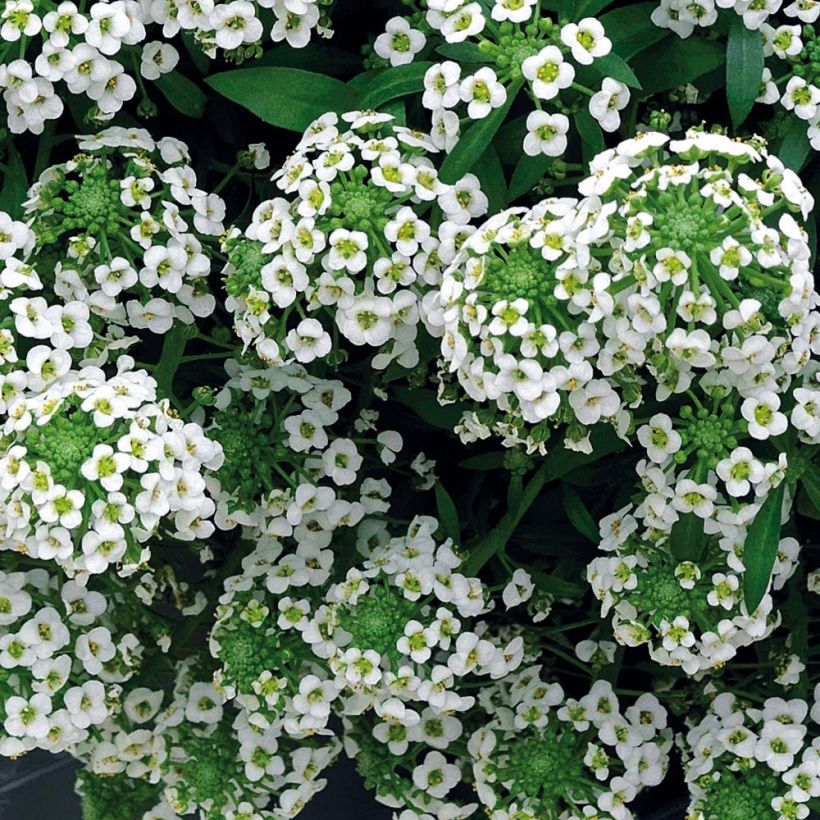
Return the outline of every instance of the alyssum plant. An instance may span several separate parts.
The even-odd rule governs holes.
[[[801,820],[820,808],[820,652],[816,645],[820,565],[811,527],[820,517],[820,300],[815,286],[820,98],[816,2],[632,3],[597,0],[238,0],[6,1],[0,4],[0,171],[0,756],[13,759],[35,750],[72,755],[84,820],[280,820],[304,813],[341,755],[350,759],[372,801],[365,814],[402,820],[650,820],[659,805],[691,820]]]

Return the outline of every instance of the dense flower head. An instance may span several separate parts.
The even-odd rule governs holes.
[[[664,665],[677,666],[690,675],[726,664],[741,648],[767,637],[781,623],[773,598],[795,571],[801,546],[792,536],[780,539],[769,589],[752,613],[745,607],[743,589],[746,566],[743,560],[743,549],[750,525],[761,506],[760,502],[740,505],[717,494],[708,482],[699,486],[684,478],[673,485],[658,466],[641,462],[639,466],[642,482],[637,501],[601,521],[602,540],[599,547],[608,553],[592,560],[586,574],[596,597],[602,601],[601,616],[612,615],[614,637],[620,644],[631,647],[647,645],[651,658]],[[698,527],[706,529],[705,545],[689,557],[676,554],[670,517],[694,515]],[[713,516],[703,518],[684,509],[689,496],[715,496]]]
[[[25,372],[17,385],[12,374],[5,384],[18,389],[6,399],[6,419],[0,429],[0,519],[3,529],[2,548],[56,563],[71,575],[82,577],[105,572],[112,563],[120,566],[121,573],[130,574],[151,557],[151,539],[156,536],[189,541],[208,538],[215,529],[210,519],[216,507],[206,490],[204,472],[218,468],[223,459],[221,445],[207,438],[198,424],[182,420],[170,410],[167,400],[157,400],[155,381],[144,371],[133,370],[133,359],[120,357],[118,374],[109,378],[97,367],[74,371],[60,357],[43,355],[37,378],[45,382],[26,386]]]
[[[337,363],[343,355],[341,341],[377,349],[373,367],[384,370],[392,361],[411,368],[419,361],[416,346],[420,291],[437,283],[441,271],[470,230],[469,221],[486,213],[487,201],[473,174],[452,185],[443,184],[429,155],[437,152],[428,136],[396,124],[391,116],[369,112],[352,112],[341,117],[328,113],[308,128],[297,148],[274,177],[283,194],[258,205],[246,230],[232,229],[225,240],[227,306],[234,315],[237,332],[246,347],[252,344],[261,359],[273,363],[308,362],[328,358]]]
[[[672,739],[665,709],[653,694],[642,694],[632,705],[623,708],[609,681],[595,680],[588,692],[578,698],[568,697],[560,685],[544,679],[541,665],[524,667],[483,691],[481,701],[490,718],[470,736],[468,746],[479,799],[495,820],[517,820],[527,818],[632,818],[627,805],[643,787],[657,785],[665,776]]]
[[[818,712],[817,691],[812,699],[770,697],[754,707],[741,696],[726,691],[715,697],[705,715],[697,722],[693,719],[683,747],[686,778],[690,792],[689,817],[696,818],[718,817],[735,820],[752,816],[767,820],[790,820],[809,817],[809,803],[820,795],[820,771],[818,767]]]
[[[84,787],[96,790],[95,777],[136,780],[152,785],[140,795],[147,802],[145,818],[164,820],[193,812],[208,820],[245,817],[274,818],[296,817],[313,795],[327,783],[318,774],[335,759],[340,746],[334,738],[301,739],[297,744],[282,736],[281,727],[249,721],[247,714],[226,703],[208,675],[208,659],[193,653],[176,665],[163,658],[152,658],[155,671],[161,671],[163,676],[127,688],[120,696],[122,706],[97,728],[98,738],[78,746],[76,753],[88,768]],[[95,800],[105,799],[105,795],[96,794]]]
[[[25,355],[28,344],[45,344],[75,361],[105,361],[111,350],[123,349],[134,343],[133,331],[167,332],[176,323],[187,326],[212,313],[216,301],[207,288],[215,237],[222,233],[224,201],[198,187],[186,145],[169,137],[156,142],[142,129],[111,128],[94,136],[77,138],[80,152],[68,162],[47,168],[29,192],[24,207],[24,221],[15,221],[0,212],[2,247],[0,254],[0,314],[5,332],[14,327],[20,349],[0,346],[0,364]]]
[[[39,2],[28,0],[4,0],[0,9],[0,81],[8,126],[13,133],[42,133],[47,122],[58,119],[65,110],[65,95],[82,95],[90,102],[89,118],[99,121],[111,120],[127,102],[140,94],[142,114],[152,115],[157,110],[142,81],[156,81],[174,71],[180,60],[180,53],[170,40],[181,33],[191,36],[191,44],[213,58],[219,49],[241,61],[246,56],[258,56],[267,22],[273,20],[267,32],[272,40],[297,48],[307,45],[314,31],[330,36],[328,9],[334,0],[266,0],[258,3],[244,0],[190,2],[173,0],[102,0],[87,5],[70,0]],[[160,93],[167,94],[168,85]]]
[[[582,448],[588,429],[602,421],[619,426],[623,419],[623,401],[616,382],[598,374],[593,366],[600,351],[595,322],[612,310],[612,296],[608,293],[609,275],[597,272],[585,246],[576,240],[584,215],[573,199],[547,199],[531,210],[515,208],[491,218],[466,241],[452,265],[445,271],[439,291],[427,296],[425,315],[432,329],[442,335],[441,356],[448,371],[455,374],[466,395],[478,402],[493,401],[513,428],[529,426],[528,437],[542,443],[549,435],[549,425],[567,423],[570,427],[568,441]]]
[[[143,614],[142,605],[126,585],[82,585],[54,571],[44,562],[28,562],[28,568],[13,569],[8,554],[4,554],[0,576],[0,669],[0,756],[15,757],[38,747],[55,753],[73,749],[90,738],[97,727],[119,707],[120,687],[140,670],[144,646],[140,637]]]
[[[508,109],[523,86],[534,107],[526,118],[526,134],[522,143],[525,155],[558,158],[566,152],[570,124],[579,112],[594,118],[605,132],[618,130],[621,112],[631,99],[628,86],[591,66],[612,52],[612,43],[599,20],[591,16],[567,22],[537,3],[526,0],[496,0],[492,3],[428,0],[421,30],[411,29],[404,18],[392,18],[387,29],[401,29],[406,40],[376,40],[376,53],[395,66],[409,61],[424,48],[426,38],[443,44],[442,53],[451,58],[434,63],[424,74],[423,106],[431,112],[433,138],[437,146],[449,152],[459,143],[465,113],[468,120],[483,120],[495,111]],[[587,85],[600,83],[600,90],[594,91]]]
[[[216,522],[220,529],[229,530],[239,525],[282,538],[296,532],[301,543],[306,544],[323,531],[331,532],[337,525],[358,523],[364,512],[358,496],[364,477],[363,465],[366,459],[373,464],[390,465],[402,447],[402,437],[394,431],[378,429],[378,411],[351,420],[347,427],[339,420],[353,397],[340,380],[314,377],[296,362],[281,368],[261,362],[242,363],[230,358],[225,366],[229,377],[215,397],[206,433],[220,442],[224,459],[210,481],[217,504]]]

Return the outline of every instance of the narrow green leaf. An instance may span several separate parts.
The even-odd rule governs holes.
[[[461,539],[461,529],[457,509],[450,495],[444,488],[440,482],[435,483],[435,492],[437,509],[439,521],[446,535],[450,538],[458,545]]]
[[[499,452],[492,452],[469,457],[459,462],[458,466],[465,469],[481,471],[494,470],[499,469],[503,466],[505,458],[505,453]]]
[[[813,509],[800,510],[809,517],[820,518],[820,470],[815,464],[810,464],[809,467],[801,477],[801,485],[807,500]]]
[[[175,109],[186,116],[197,119],[203,115],[208,99],[207,95],[191,80],[183,74],[177,71],[173,71],[162,75],[153,82],[155,86]]]
[[[574,122],[583,143],[583,147],[582,151],[585,164],[589,162],[594,156],[604,150],[605,146],[604,136],[599,124],[591,115],[585,107],[576,113]]]
[[[670,38],[670,32],[656,25],[651,18],[651,14],[658,7],[654,1],[623,6],[604,13],[599,18],[605,29],[607,35],[613,44],[613,51],[626,60],[643,50],[662,40]]]
[[[14,218],[20,218],[22,214],[22,204],[25,199],[29,185],[25,168],[19,153],[13,143],[8,143],[5,148],[5,155],[3,163],[2,184],[0,188],[0,210],[4,211]]]
[[[644,97],[691,83],[724,63],[725,59],[725,50],[718,42],[696,38],[682,39],[673,37],[656,44],[637,55],[631,62],[632,67],[641,83]]]
[[[206,83],[223,96],[244,107],[269,124],[294,131],[301,132],[317,118],[328,111],[340,113],[358,108],[358,97],[355,91],[339,80],[325,75],[290,67],[257,67],[223,72],[206,78]]]
[[[377,109],[385,103],[405,95],[421,91],[423,87],[423,79],[426,72],[433,64],[432,62],[418,62],[405,65],[368,71],[355,77],[348,82],[348,87],[352,89],[359,95],[361,108],[372,109]]]
[[[672,553],[679,561],[690,561],[697,562],[703,554],[708,538],[705,532],[703,519],[691,512],[682,514],[674,524],[670,533],[669,544]]]
[[[534,568],[528,566],[524,568],[530,574],[533,581],[538,590],[555,596],[558,598],[578,598],[583,594],[584,590],[582,585],[555,576]]]
[[[489,200],[489,213],[496,213],[504,209],[507,204],[507,186],[504,172],[497,154],[492,145],[489,145],[481,157],[474,170],[480,182],[482,190]]]
[[[444,405],[439,404],[436,394],[431,390],[396,386],[393,391],[396,399],[410,409],[420,418],[429,425],[444,429],[452,430],[459,421],[466,406],[464,403],[460,402]]]
[[[744,601],[749,615],[756,610],[767,590],[775,560],[780,539],[781,521],[781,513],[786,482],[782,481],[776,488],[769,493],[748,529],[743,553],[745,567],[744,580]]]
[[[578,19],[589,17],[598,16],[598,12],[614,2],[614,0],[578,0],[575,10],[575,17]]]
[[[460,63],[480,63],[487,62],[488,58],[477,45],[465,42],[464,43],[444,44],[436,49],[437,53],[448,59],[456,61]]]
[[[509,110],[523,83],[521,79],[513,83],[507,90],[507,99],[503,105],[493,111],[486,117],[473,123],[464,133],[442,164],[439,174],[440,179],[446,184],[454,184],[469,172],[483,154],[504,121]]]
[[[578,493],[569,484],[562,484],[562,499],[564,508],[570,521],[579,533],[589,540],[595,543],[599,542],[599,529],[597,524]]]
[[[594,60],[590,67],[591,70],[601,77],[610,77],[621,82],[630,87],[640,89],[641,84],[638,78],[623,58],[612,52],[609,54]]]
[[[532,157],[524,154],[518,162],[513,172],[506,198],[511,202],[532,190],[545,174],[553,161],[553,158],[543,155],[539,155]]]
[[[321,67],[321,74],[334,76],[355,74],[362,69],[362,58],[353,52],[347,51],[324,42],[313,42],[302,48],[293,48],[285,44],[274,47],[266,51],[260,58],[253,61],[253,66],[277,66],[297,68],[308,70],[317,67]]]
[[[786,166],[796,172],[800,171],[811,151],[810,143],[808,138],[806,121],[793,116],[785,133],[777,155]]]
[[[737,127],[742,124],[751,111],[759,93],[764,65],[763,38],[759,31],[747,28],[742,18],[735,15],[730,23],[726,55],[726,91],[729,110],[733,125]]]

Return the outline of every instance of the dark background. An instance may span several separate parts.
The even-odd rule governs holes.
[[[40,752],[34,752],[17,761],[0,759],[0,820],[81,820],[79,802],[73,792],[74,761],[66,755],[56,756]],[[364,789],[350,761],[343,757],[327,774],[328,785],[324,791],[318,794],[299,816],[300,820],[390,820],[391,810],[378,805]],[[686,801],[662,786],[646,793],[635,805],[642,802],[646,809],[638,815],[643,820],[684,820]],[[476,818],[483,816],[479,808]]]

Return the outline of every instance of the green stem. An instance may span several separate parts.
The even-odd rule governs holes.
[[[549,460],[545,459],[524,489],[520,496],[518,503],[514,508],[509,509],[496,526],[479,541],[462,568],[465,575],[474,577],[489,560],[502,551],[525,514],[540,493],[549,478]]]

